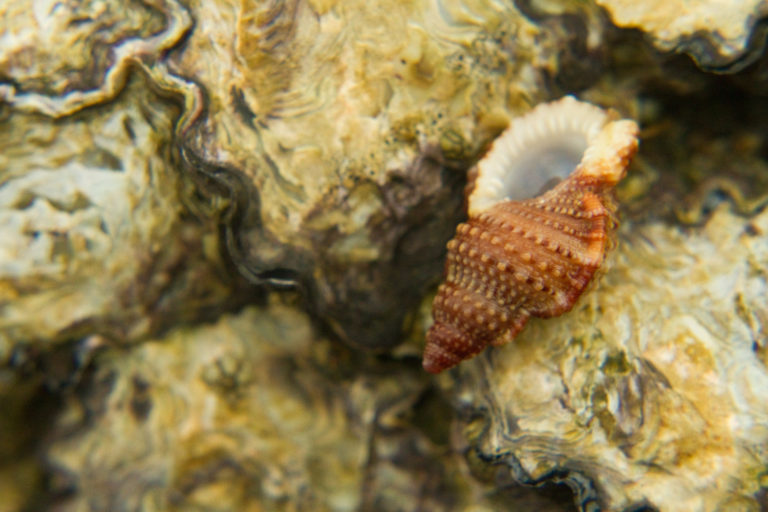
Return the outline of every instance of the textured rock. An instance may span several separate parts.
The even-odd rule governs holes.
[[[162,53],[178,43],[192,23],[187,12],[173,0],[55,2],[47,0],[34,0],[23,3],[7,1],[0,3],[0,54],[0,98],[15,109],[41,113],[53,117],[67,116],[85,107],[113,99],[121,90],[132,65],[156,61]]]
[[[0,5],[6,26],[0,58],[0,97],[7,110],[62,118],[114,100],[134,73],[141,73],[160,96],[152,99],[160,111],[180,102],[184,107],[171,124],[159,127],[159,137],[172,142],[175,171],[188,183],[194,181],[199,190],[182,193],[181,203],[215,222],[224,217],[226,249],[241,272],[259,284],[299,285],[314,311],[340,336],[356,346],[380,349],[397,345],[406,316],[439,273],[444,243],[461,214],[459,193],[464,181],[464,168],[505,124],[511,113],[549,96],[546,85],[564,64],[583,58],[561,52],[562,45],[574,45],[574,35],[555,30],[544,32],[512,5],[463,2],[396,4],[389,2],[242,1],[192,2],[185,6],[172,0],[54,4],[40,0],[27,9],[8,2]],[[589,33],[593,46],[600,38],[599,28]],[[26,150],[40,150],[34,141]]]
[[[498,348],[459,368],[451,385],[457,404],[472,421],[468,431],[481,458],[509,467],[515,479],[533,484],[556,475],[572,482],[583,508],[592,503],[605,510],[622,510],[646,504],[665,511],[758,510],[756,495],[764,483],[761,476],[768,439],[768,373],[766,366],[764,301],[768,288],[765,276],[768,269],[768,214],[762,213],[748,220],[735,215],[723,204],[702,228],[686,231],[660,224],[624,228],[619,249],[598,287],[584,297],[572,312],[556,319],[532,321],[511,345]]]
[[[765,44],[766,35],[764,24],[758,23],[768,15],[768,3],[764,0],[747,0],[731,2],[715,0],[690,2],[683,0],[654,0],[641,2],[630,0],[596,0],[597,4],[605,8],[618,26],[639,29],[648,34],[655,45],[663,51],[685,52],[691,55],[701,67],[711,70],[734,72],[742,69],[760,57]]]
[[[255,279],[276,282],[297,281],[306,289],[315,310],[341,337],[358,346],[383,349],[397,343],[405,312],[417,303],[429,283],[439,276],[444,244],[461,214],[460,204],[465,166],[505,124],[510,114],[540,100],[549,73],[556,73],[561,40],[543,33],[510,3],[464,2],[275,1],[242,1],[191,3],[190,11],[198,23],[182,51],[173,56],[172,66],[204,86],[211,107],[183,140],[188,153],[219,167],[218,175],[232,190],[242,207],[234,216],[229,247],[241,268]]]
[[[304,510],[308,511],[401,510],[496,510],[498,500],[546,511],[562,510],[556,500],[519,488],[482,498],[472,495],[482,488],[471,481],[459,458],[444,452],[414,424],[413,408],[428,382],[417,365],[390,364],[387,371],[354,371],[354,367],[371,368],[369,364],[313,333],[306,315],[275,300],[265,309],[250,308],[198,329],[177,329],[163,339],[150,341],[128,351],[106,350],[96,358],[97,368],[66,404],[51,434],[46,454],[54,469],[55,494],[72,498],[55,500],[57,510]],[[432,413],[426,410],[415,416],[418,422],[431,422]]]
[[[193,1],[0,2],[0,412],[0,508],[4,510],[212,510],[573,510],[568,492],[548,483],[566,480],[591,508],[668,502],[673,488],[692,509],[752,507],[767,495],[757,469],[765,464],[763,283],[766,188],[764,79],[760,68],[725,78],[705,74],[690,61],[653,52],[634,31],[604,30],[607,17],[594,3],[527,2]],[[613,266],[568,317],[526,326],[522,340],[438,381],[454,391],[464,430],[453,424],[453,409],[417,365],[429,316],[410,307],[440,275],[444,245],[460,219],[465,171],[514,115],[567,92],[641,121],[643,150],[617,192],[624,226]],[[756,31],[752,43],[735,42],[732,56],[698,63],[733,70],[752,59],[762,40]],[[383,349],[401,341],[401,325],[415,325],[403,346],[374,358],[329,340],[331,329],[354,346]],[[303,296],[272,292],[242,284],[238,272],[260,284],[297,285]],[[519,482],[546,481],[541,492],[520,487]]]
[[[120,103],[90,109],[86,122],[78,115],[53,123],[35,114],[16,113],[0,121],[0,350],[0,361],[6,362],[23,346],[38,352],[52,344],[98,333],[116,341],[134,340],[179,321],[186,321],[231,304],[238,294],[222,267],[214,221],[200,223],[180,203],[190,188],[173,167],[172,128],[179,109],[159,102],[140,75],[123,92]]]

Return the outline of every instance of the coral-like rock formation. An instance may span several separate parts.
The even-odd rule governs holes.
[[[555,474],[572,481],[582,504],[595,503],[602,510],[622,510],[646,504],[665,511],[756,510],[764,460],[758,455],[768,448],[768,375],[766,364],[764,298],[768,292],[765,276],[768,269],[768,212],[747,220],[733,214],[724,204],[702,228],[687,232],[660,224],[624,228],[619,248],[599,286],[571,313],[545,321],[532,321],[514,342],[460,366],[453,390],[459,408],[475,423],[470,430],[480,457],[508,467],[516,479],[534,484]]]
[[[336,333],[354,345],[380,350],[398,343],[405,313],[419,301],[442,264],[444,244],[461,216],[460,201],[466,166],[507,121],[510,111],[527,109],[531,102],[537,103],[549,69],[557,63],[558,38],[549,38],[510,3],[418,1],[410,4],[363,0],[320,2],[270,0],[225,2],[215,9],[194,3],[190,8],[197,23],[183,50],[172,56],[172,66],[203,86],[213,108],[182,138],[186,153],[216,166],[215,174],[229,186],[240,207],[230,228],[229,248],[241,269],[255,280],[280,284],[293,281],[306,290],[315,311]]]
[[[36,352],[48,350],[51,345],[98,333],[118,342],[133,341],[181,320],[222,309],[238,301],[237,285],[223,270],[214,220],[202,223],[190,216],[180,204],[187,185],[174,167],[171,144],[174,122],[179,109],[159,101],[140,74],[124,89],[121,103],[91,108],[87,123],[77,116],[52,123],[36,114],[16,113],[0,121],[0,321],[0,361],[8,361],[26,347]]]
[[[637,28],[647,33],[656,46],[662,50],[688,53],[705,69],[734,72],[742,69],[759,58],[766,43],[766,30],[760,20],[768,16],[768,3],[764,0],[748,0],[733,2],[723,2],[716,0],[689,2],[682,0],[655,0],[639,2],[631,0],[595,0],[609,12],[613,21],[619,26]]]
[[[369,364],[313,333],[308,317],[292,306],[273,300],[266,308],[249,308],[237,315],[225,315],[215,324],[175,330],[163,339],[152,340],[129,350],[105,350],[96,357],[97,369],[69,399],[53,430],[46,454],[54,472],[55,492],[72,498],[58,502],[58,510],[166,510],[170,509],[351,511],[362,510],[495,510],[493,498],[479,498],[481,488],[472,482],[459,460],[439,449],[412,420],[410,411],[427,384],[418,365],[393,364],[388,372],[353,372],[352,367]],[[556,500],[521,489],[502,497],[506,504],[553,512],[561,510]],[[426,413],[418,421],[433,421]]]
[[[590,2],[486,1],[240,0],[0,1],[0,508],[4,510],[303,510],[571,511],[574,491],[582,509],[648,506],[693,510],[765,508],[765,409],[765,207],[768,195],[763,63],[725,77],[701,70],[735,71],[757,57],[762,43],[764,5],[742,1],[690,38],[683,23],[700,28],[710,7],[636,31],[621,29],[623,10]],[[586,289],[575,309],[560,318],[530,321],[514,344],[494,348],[438,378],[425,373],[419,364],[433,293],[443,268],[445,243],[464,216],[462,189],[470,168],[507,124],[534,105],[569,94],[618,111],[640,123],[643,149],[615,190],[624,226],[600,284]],[[529,198],[543,183],[515,182]],[[660,52],[657,48],[690,52],[698,62]],[[520,482],[543,484],[540,490],[521,487]]]

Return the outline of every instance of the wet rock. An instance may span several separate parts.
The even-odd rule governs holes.
[[[763,485],[761,453],[768,442],[768,370],[765,365],[765,317],[761,304],[767,290],[766,269],[768,216],[764,212],[745,220],[721,205],[703,227],[684,231],[659,223],[623,227],[619,248],[600,284],[571,312],[555,319],[537,320],[512,343],[474,361],[462,364],[447,384],[466,420],[467,432],[481,460],[508,468],[516,482],[537,483],[554,478],[568,480],[582,509],[628,510],[645,505],[661,510],[759,510],[755,495]]]
[[[764,18],[768,15],[768,4],[763,0],[754,0],[735,2],[704,1],[692,3],[684,1],[658,1],[636,2],[629,0],[595,0],[607,10],[616,25],[627,28],[635,28],[643,30],[660,50],[687,53],[704,69],[721,72],[735,72],[744,68],[759,58],[765,45],[766,35]]]
[[[285,284],[293,281],[306,290],[312,308],[339,336],[356,346],[374,349],[390,348],[398,342],[406,313],[439,276],[445,244],[461,215],[461,192],[466,167],[504,126],[510,115],[547,95],[544,83],[557,73],[563,39],[539,28],[512,5],[463,2],[401,4],[360,2],[244,1],[190,6],[192,16],[199,22],[183,49],[173,55],[172,66],[204,87],[211,107],[181,140],[190,155],[221,167],[220,178],[227,183],[241,208],[234,216],[229,247],[241,269],[257,281]]]
[[[253,507],[274,510],[494,510],[500,501],[554,511],[561,510],[559,500],[516,486],[495,490],[486,486],[487,499],[477,494],[484,488],[473,480],[459,457],[444,450],[444,440],[426,435],[423,428],[436,420],[444,421],[445,408],[425,394],[428,381],[418,367],[395,363],[377,365],[314,334],[308,316],[274,298],[266,308],[249,308],[236,315],[225,315],[215,324],[175,330],[167,336],[126,350],[107,350],[97,357],[92,371],[68,398],[43,450],[53,474],[49,505],[61,510],[111,509],[152,510],[203,508],[215,510],[246,510]],[[412,412],[418,403],[421,413]]]

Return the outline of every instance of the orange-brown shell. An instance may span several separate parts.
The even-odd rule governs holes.
[[[511,341],[531,316],[548,318],[569,311],[587,286],[604,259],[616,221],[612,188],[621,177],[637,147],[635,123],[622,121],[620,141],[612,154],[588,149],[581,163],[571,175],[550,190],[535,198],[516,201],[503,199],[475,214],[458,226],[455,237],[449,242],[444,283],[440,285],[433,304],[433,324],[428,331],[422,365],[428,372],[437,373],[473,356],[489,345],[498,345]]]

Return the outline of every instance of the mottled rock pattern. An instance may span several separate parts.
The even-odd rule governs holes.
[[[765,59],[727,79],[704,73],[687,58],[660,54],[638,32],[606,27],[606,12],[591,2],[382,2],[300,1],[0,1],[0,411],[0,507],[4,510],[111,510],[122,502],[144,511],[172,508],[322,510],[573,510],[563,486],[536,492],[518,486],[520,481],[567,482],[590,506],[633,503],[652,492],[662,501],[676,481],[684,492],[700,489],[709,502],[684,502],[703,511],[711,503],[750,510],[768,495],[757,468],[764,464],[763,318],[764,212],[766,202]],[[442,396],[418,367],[429,310],[410,307],[440,275],[444,245],[460,218],[465,171],[513,115],[568,92],[641,121],[643,148],[618,193],[625,224],[620,242],[640,252],[620,262],[574,313],[623,336],[600,340],[591,329],[538,322],[525,329],[534,340],[496,352],[483,369],[508,409],[481,409],[495,395],[478,383],[479,372],[439,381],[464,392]],[[732,72],[759,55],[762,22],[752,36],[737,41],[726,61],[697,59],[698,64]],[[406,343],[379,357],[362,355],[328,339],[333,332],[353,346],[383,349],[399,342],[403,323],[413,325]],[[585,392],[565,403],[538,403],[550,380]],[[265,306],[265,285],[297,285],[304,298]],[[690,297],[659,292],[663,278],[692,286]],[[553,424],[574,427],[520,440],[515,433]],[[594,465],[609,452],[621,474]],[[470,428],[455,426],[450,399]],[[661,403],[670,421],[652,423]],[[512,375],[521,353],[532,364]],[[730,421],[714,420],[716,406],[731,414]],[[536,416],[543,406],[556,408],[550,418]],[[245,286],[237,274],[249,276],[259,288]],[[661,476],[647,460],[672,470]]]
[[[561,39],[544,33],[510,3],[464,2],[274,1],[221,1],[214,10],[208,2],[191,2],[190,11],[198,23],[183,49],[172,56],[171,66],[204,85],[211,107],[183,140],[188,153],[219,167],[218,176],[229,186],[241,207],[234,217],[229,248],[240,268],[254,279],[281,284],[294,280],[305,289],[314,310],[338,335],[357,346],[380,349],[397,345],[406,311],[416,304],[430,283],[439,276],[445,243],[461,216],[460,195],[466,164],[504,127],[511,111],[520,111],[540,101],[548,76],[557,72]]]
[[[98,355],[96,369],[68,400],[52,432],[47,457],[55,472],[56,492],[73,497],[58,501],[58,510],[304,510],[308,511],[405,510],[497,510],[498,500],[547,511],[561,510],[560,501],[520,487],[473,498],[483,488],[472,480],[461,461],[434,442],[418,425],[435,421],[431,411],[414,412],[429,382],[417,366],[398,363],[377,366],[314,334],[307,316],[292,306],[274,299],[267,308],[251,308],[196,329],[177,329],[162,339],[152,340],[129,350],[107,350]],[[374,371],[355,371],[356,366]]]
[[[120,102],[92,108],[85,120],[81,114],[53,123],[37,115],[17,112],[0,120],[0,247],[0,361],[9,361],[20,350],[46,351],[53,343],[99,334],[119,342],[136,340],[171,324],[227,307],[239,296],[235,282],[224,269],[214,219],[200,223],[180,202],[192,187],[184,183],[173,162],[172,132],[179,110],[174,105],[161,103],[140,74],[123,91]]]
[[[459,407],[470,420],[467,430],[481,458],[507,466],[517,480],[535,484],[556,474],[573,480],[573,488],[582,485],[578,500],[586,507],[590,502],[605,510],[626,510],[646,503],[664,511],[758,510],[756,496],[763,484],[763,454],[768,446],[768,369],[765,364],[765,317],[763,303],[768,290],[768,213],[744,220],[722,205],[702,228],[686,230],[654,223],[643,226],[624,226],[619,247],[599,285],[573,311],[555,319],[531,321],[515,342],[459,367],[449,385]]]
[[[739,71],[759,58],[764,48],[766,39],[765,20],[768,15],[768,3],[764,0],[748,0],[733,2],[710,0],[691,2],[683,0],[654,0],[639,2],[631,0],[595,0],[607,10],[616,26],[639,29],[646,33],[659,49],[665,51],[685,52],[691,55],[699,65],[708,70],[732,72]]]

